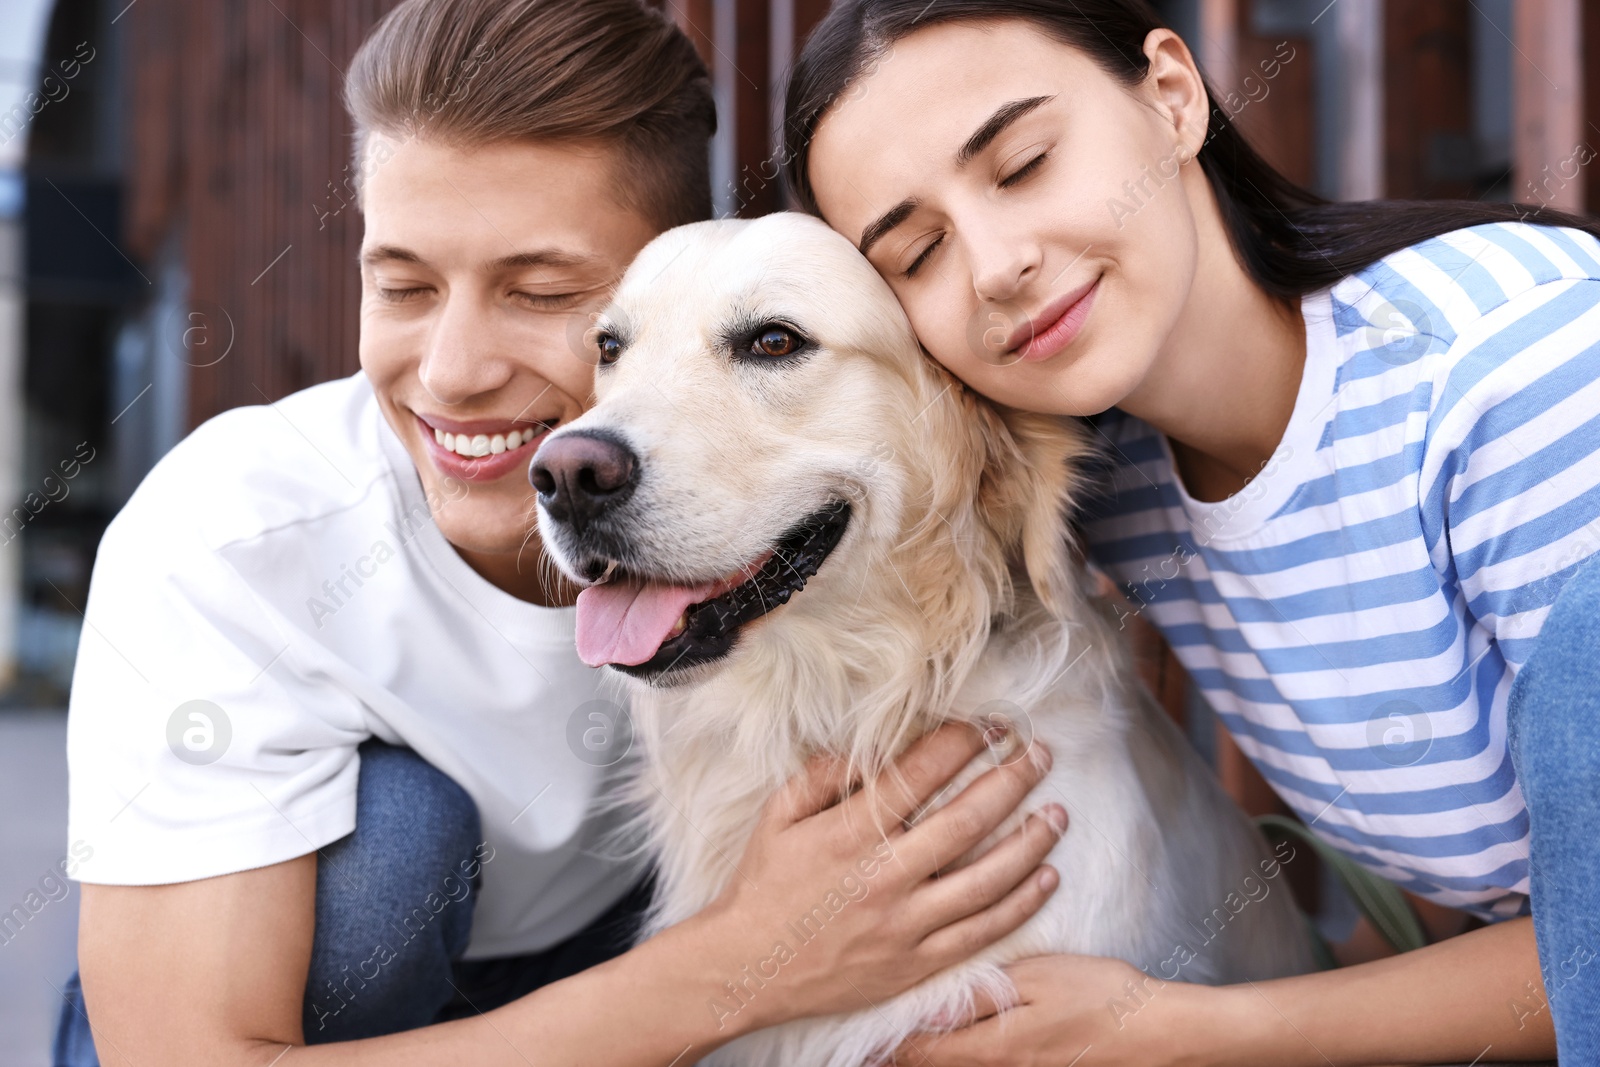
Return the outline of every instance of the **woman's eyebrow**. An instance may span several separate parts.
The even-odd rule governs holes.
[[[1055,98],[1052,94],[1015,100],[1001,105],[967,140],[956,153],[957,167],[963,167],[982,151],[1010,125],[1032,111]],[[858,251],[865,256],[873,245],[907,218],[920,202],[915,198],[907,198],[885,212],[864,228],[858,243]]]
[[[876,242],[906,219],[919,204],[916,198],[907,198],[888,210],[863,229],[858,245],[858,251],[865,257],[869,250]]]
[[[1054,98],[1054,94],[1015,100],[1002,105],[971,135],[958,151],[956,161],[958,167],[963,167],[985,148],[1011,124],[1040,106]]]

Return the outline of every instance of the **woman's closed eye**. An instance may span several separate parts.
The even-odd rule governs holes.
[[[1009,188],[1021,182],[1039,170],[1046,161],[1050,153],[1047,149],[1038,153],[1012,172],[999,179],[997,184],[1002,188]],[[909,279],[915,277],[943,242],[944,238],[940,235],[928,244],[901,273],[903,278]]]
[[[1004,177],[1000,179],[998,183],[1001,188],[1008,188],[1018,183],[1037,171],[1047,159],[1049,152],[1045,151],[1037,154],[1024,164]]]
[[[926,246],[902,272],[902,276],[908,279],[914,277],[943,241],[942,234]]]

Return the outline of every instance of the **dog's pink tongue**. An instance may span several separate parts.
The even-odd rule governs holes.
[[[686,608],[704,599],[711,586],[684,587],[651,582],[613,580],[581,590],[577,599],[576,640],[578,655],[587,665],[595,667],[607,664],[634,665],[646,662],[655,655]]]

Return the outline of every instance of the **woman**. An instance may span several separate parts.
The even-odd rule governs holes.
[[[895,291],[927,351],[974,390],[1016,407],[1095,419],[1111,469],[1110,492],[1084,521],[1090,554],[1164,633],[1246,751],[1286,801],[1330,844],[1421,898],[1470,913],[1486,926],[1413,952],[1337,971],[1239,989],[1157,984],[1122,962],[1055,956],[1013,968],[1021,1004],[945,1037],[918,1039],[905,1061],[930,1064],[1099,1062],[1372,1063],[1548,1057],[1591,1063],[1599,1055],[1594,910],[1596,746],[1576,733],[1592,703],[1600,572],[1592,562],[1600,522],[1600,241],[1576,218],[1470,203],[1325,204],[1272,170],[1245,143],[1205,85],[1187,48],[1141,0],[842,0],[809,40],[788,89],[787,176],[801,203],[857,244]]]

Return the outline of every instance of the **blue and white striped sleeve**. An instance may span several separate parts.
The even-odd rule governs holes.
[[[1600,280],[1565,278],[1539,283],[1492,309],[1461,333],[1435,370],[1419,489],[1422,522],[1433,563],[1456,589],[1468,615],[1491,634],[1514,670],[1525,661],[1553,601],[1578,565],[1600,550]]]

